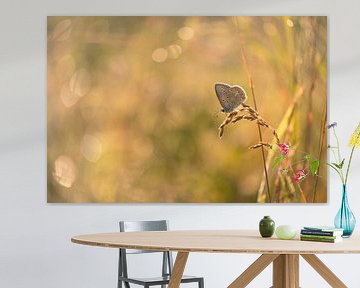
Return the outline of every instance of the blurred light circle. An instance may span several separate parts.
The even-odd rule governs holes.
[[[294,28],[294,24],[292,20],[291,19],[287,19],[286,24],[287,22],[287,26],[292,28],[293,26]]]
[[[189,40],[193,38],[194,36],[194,30],[190,27],[185,27],[187,26],[180,28],[177,32],[179,38],[183,40]]]
[[[69,87],[70,87],[70,91],[81,97],[82,97],[88,93],[91,87],[91,77],[89,73],[86,69],[82,68],[81,68],[74,73],[70,80]]]
[[[156,62],[160,63],[165,62],[168,56],[168,51],[166,49],[162,48],[157,48],[157,49],[153,51],[152,55],[152,59]]]
[[[177,45],[178,44],[175,44],[168,46],[168,54],[169,58],[174,59],[175,59],[179,58],[182,53],[182,49],[181,46]]]
[[[70,188],[73,184],[76,178],[77,174],[77,169],[75,164],[73,160],[69,157],[63,155],[61,156],[60,156],[55,160],[53,174],[54,179],[61,185],[67,188]]]
[[[96,137],[92,135],[84,135],[81,145],[81,152],[84,157],[89,161],[92,162],[97,162],[99,159],[102,153],[102,145],[99,139]]]
[[[61,86],[60,97],[64,106],[68,108],[76,104],[80,98],[77,94],[74,93],[70,90],[69,83],[67,82],[63,84],[62,88]]]

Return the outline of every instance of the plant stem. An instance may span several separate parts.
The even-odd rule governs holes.
[[[342,184],[345,184],[344,177],[342,171],[342,169],[338,168],[332,164],[327,164],[331,167],[339,174]],[[330,149],[333,154],[334,158],[338,165],[340,164],[340,161],[338,161],[334,150],[333,147],[331,148]]]
[[[325,103],[323,113],[322,126],[321,124],[320,131],[320,138],[319,149],[318,160],[321,161],[322,156],[323,152],[324,148],[323,150],[324,143],[326,136],[326,132],[327,124],[326,126],[327,118],[327,105],[325,101]],[[317,177],[316,176],[315,181],[313,188],[313,197],[312,202],[315,203],[316,199],[317,189],[318,181],[319,177]],[[320,174],[320,169],[321,167],[319,166],[317,173]]]
[[[329,163],[327,163],[327,165],[334,169],[338,174],[340,176],[343,186],[344,184],[344,180],[343,180],[341,175],[339,171],[336,167]]]
[[[335,127],[333,127],[333,131],[335,136],[337,147],[339,158],[339,163],[337,164],[340,164],[341,158],[340,152],[339,137],[338,138],[336,132]]]
[[[256,99],[254,89],[253,81],[245,54],[242,44],[240,40],[240,47],[242,59],[247,73],[250,86],[255,110],[258,111]],[[265,152],[263,145],[261,148],[263,162],[263,166],[266,179],[268,201],[271,203],[272,202],[270,190],[268,173],[266,165]],[[263,142],[261,127],[259,123],[257,123],[259,138],[260,142]]]
[[[349,160],[347,168],[345,180],[344,184],[346,185],[347,183],[349,171],[353,156],[354,151],[356,146],[356,144],[360,137],[360,131],[357,135],[353,146],[352,149]]]
[[[351,152],[347,168],[345,180],[344,185],[348,184],[347,183],[349,171],[353,156],[354,151],[356,146],[354,145],[351,151]],[[357,138],[359,138],[359,136],[360,134],[359,134]]]
[[[336,132],[335,127],[333,127],[333,132],[335,136],[337,143],[338,159],[339,163],[337,164],[340,164],[342,160],[340,152],[339,140],[337,135]]]
[[[340,152],[340,148],[339,141],[338,137],[336,133],[335,127],[333,127],[333,132],[335,136],[337,143],[338,160],[337,162],[339,162],[336,164],[340,165],[342,161],[342,158]],[[340,170],[339,168],[339,171],[341,175],[341,180],[343,184],[346,184],[346,182],[344,182],[344,177],[342,168],[342,166]],[[349,164],[348,167],[349,169]]]
[[[254,104],[255,110],[258,111],[256,99],[255,95],[253,82],[250,70],[245,53],[240,33],[240,28],[239,24],[238,19],[239,18],[235,17],[236,25],[236,29],[239,39],[240,49],[242,60],[244,64],[245,68],[248,78],[251,90],[253,100]],[[266,180],[267,192],[268,202],[272,203],[272,200],[270,190],[269,180],[267,168],[266,164],[265,151],[263,145],[261,148],[263,163],[263,167]],[[259,138],[260,142],[263,142],[261,127],[259,123],[257,123],[258,129]]]
[[[341,162],[337,159],[336,153],[335,155],[334,147],[329,148],[331,151],[333,155],[337,165],[338,164]]]
[[[303,191],[299,183],[297,181],[296,184],[300,192],[300,195],[302,199],[303,203],[307,203],[307,200]],[[295,173],[292,167],[290,166],[291,171],[293,174],[294,176],[295,174]]]

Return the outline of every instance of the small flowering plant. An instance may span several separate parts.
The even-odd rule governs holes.
[[[355,148],[360,146],[360,121],[357,127],[353,133],[348,144],[351,149],[350,155],[347,164],[346,173],[343,171],[346,159],[341,156],[340,146],[339,143],[339,139],[336,132],[337,122],[332,123],[328,125],[328,130],[332,130],[336,140],[336,146],[329,145],[328,147],[331,151],[333,155],[335,162],[327,163],[327,164],[336,171],[340,178],[343,185],[346,186],[348,180],[349,172]]]
[[[288,155],[290,147],[284,143],[280,143],[282,144],[279,144],[279,147],[282,153],[282,155],[286,156],[287,155]]]
[[[306,178],[306,174],[305,170],[301,169],[303,170],[297,170],[293,178],[296,183],[297,181],[297,183],[302,181],[302,180]]]
[[[265,142],[260,142],[248,148],[251,149],[265,148],[279,152],[278,156],[273,160],[272,169],[279,168],[280,173],[289,175],[293,181],[297,184],[302,195],[304,202],[307,202],[304,194],[299,184],[304,181],[309,175],[314,176],[318,176],[317,174],[319,166],[319,160],[308,153],[301,151],[299,151],[289,144],[281,142],[276,130],[263,118],[259,114],[254,108],[244,103],[241,103],[240,108],[228,113],[224,121],[219,127],[219,137],[221,138],[223,135],[225,127],[230,124],[245,120],[248,121],[254,121],[259,125],[272,131],[274,139],[273,143]]]
[[[317,176],[317,172],[319,167],[319,160],[315,158],[311,155],[305,152],[301,151],[297,151],[290,145],[283,143],[278,144],[280,154],[274,160],[272,167],[274,169],[281,164],[283,167],[281,170],[282,173],[287,174],[292,174],[292,178],[295,183],[300,183],[304,180],[310,175],[313,176]],[[294,170],[294,167],[298,167],[299,168]],[[294,160],[296,156],[299,159]],[[300,159],[298,154],[301,154]]]

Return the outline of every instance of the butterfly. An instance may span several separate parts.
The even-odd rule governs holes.
[[[219,101],[222,107],[221,111],[227,113],[229,113],[233,111],[239,106],[246,101],[247,97],[245,90],[241,87],[237,85],[230,86],[230,85],[222,83],[216,83],[215,86],[215,91]]]

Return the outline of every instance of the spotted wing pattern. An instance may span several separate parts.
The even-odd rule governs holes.
[[[246,101],[247,97],[245,90],[241,87],[237,85],[231,86],[227,84],[220,83],[216,83],[215,86],[215,91],[219,101],[222,107],[222,111],[226,113],[229,113],[233,111],[240,105]]]

